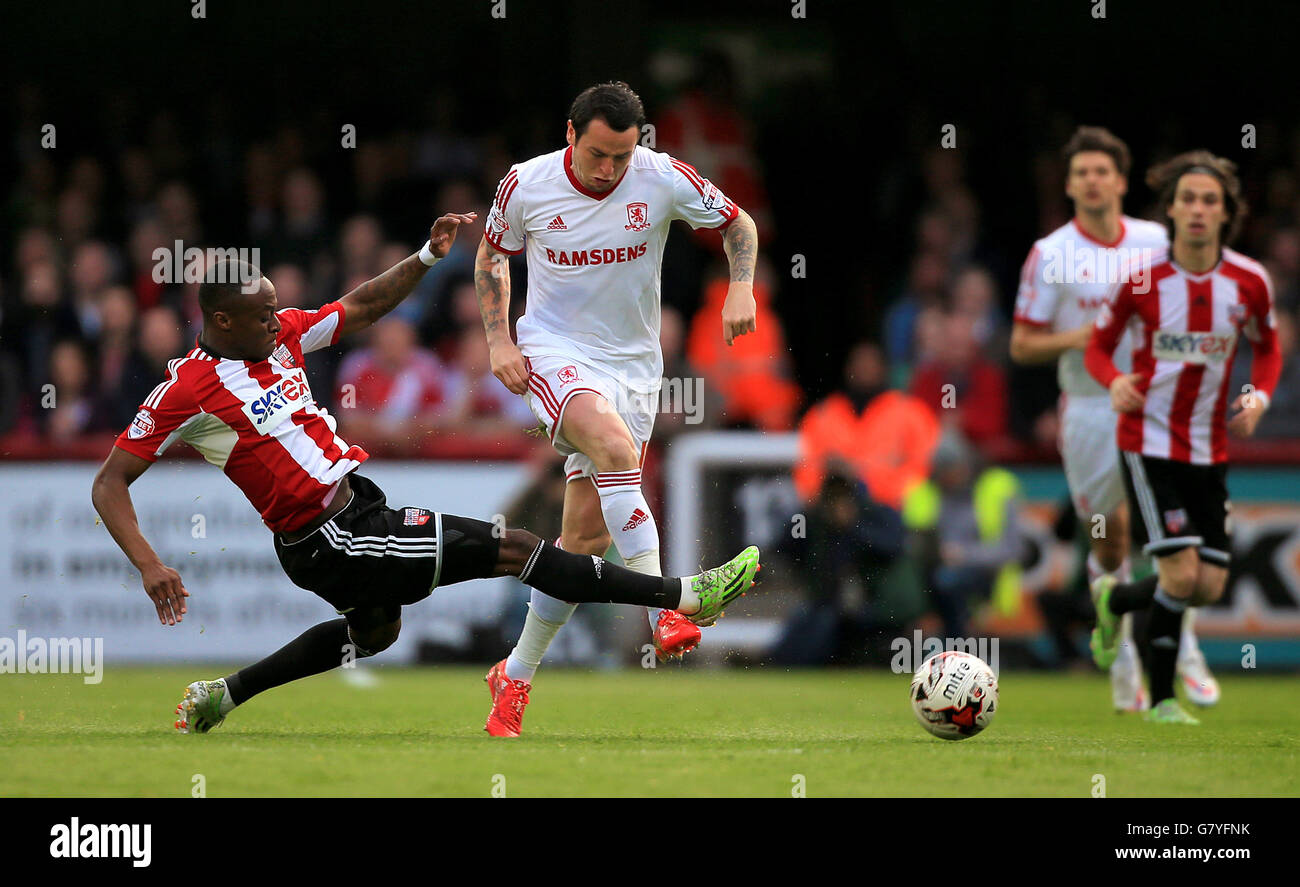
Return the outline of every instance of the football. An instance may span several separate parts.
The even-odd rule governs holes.
[[[991,723],[998,703],[998,683],[992,669],[980,658],[969,653],[957,651],[945,651],[928,658],[915,673],[911,685],[911,701],[914,713],[923,727],[933,735],[946,740],[961,740],[978,734]]]

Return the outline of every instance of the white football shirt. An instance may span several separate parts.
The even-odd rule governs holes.
[[[572,146],[514,165],[500,183],[485,228],[485,237],[496,250],[513,255],[527,249],[528,282],[526,311],[517,324],[518,345],[525,356],[577,356],[629,378],[659,379],[663,373],[660,346],[660,271],[664,245],[672,220],[683,219],[693,227],[723,228],[738,216],[738,207],[688,164],[638,145],[624,174],[610,190],[600,193],[587,190],[571,171]]]
[[[1122,216],[1119,240],[1107,245],[1086,234],[1073,220],[1035,243],[1022,269],[1014,320],[1055,332],[1064,332],[1092,324],[1104,302],[1124,276],[1128,267],[1148,264],[1167,244],[1166,228],[1158,223]],[[1061,391],[1069,397],[1106,397],[1107,393],[1084,368],[1082,349],[1072,349],[1062,354],[1058,361],[1058,380]],[[1131,344],[1127,335],[1116,350],[1115,363],[1126,371],[1131,364]]]

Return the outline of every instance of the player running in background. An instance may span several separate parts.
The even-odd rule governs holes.
[[[626,566],[651,576],[660,574],[659,533],[641,488],[641,464],[654,422],[664,365],[659,345],[661,259],[672,220],[721,229],[732,280],[722,312],[725,341],[754,330],[756,308],[752,288],[757,242],[757,229],[750,218],[690,165],[637,144],[646,118],[640,98],[623,82],[596,85],[582,92],[571,105],[566,136],[569,147],[514,165],[500,183],[477,255],[475,279],[495,376],[513,393],[524,395],[558,451],[566,456],[566,490],[559,543],[565,550],[598,556],[613,542]],[[492,736],[518,736],[531,683],[548,645],[576,608],[571,601],[534,590],[522,635],[508,658],[491,669],[486,679],[495,704],[485,727]],[[660,657],[679,656],[699,643],[700,629],[672,608],[650,608],[653,642]],[[527,250],[527,310],[517,323],[518,344],[511,340],[509,319],[510,281],[507,257]]]
[[[439,217],[424,248],[338,300],[315,310],[277,309],[275,286],[256,270],[235,262],[220,267],[199,289],[204,325],[193,350],[169,363],[167,378],[150,394],[96,476],[91,497],[109,532],[139,571],[162,625],[181,622],[189,594],[176,570],[163,564],[139,529],[128,488],[177,438],[189,443],[240,487],[273,533],[276,553],[290,580],[328,601],[344,618],[321,623],[266,658],[222,679],[190,683],[178,708],[177,729],[207,733],[236,707],[262,691],[384,651],[399,634],[401,608],[427,597],[434,588],[476,578],[511,576],[565,598],[674,608],[705,625],[752,584],[759,552],[752,547],[723,567],[681,580],[647,576],[589,557],[563,552],[524,530],[497,532],[491,523],[414,507],[391,509],[376,484],[354,472],[369,456],[337,436],[335,419],[312,398],[303,356],[367,327],[394,308],[453,243],[459,226],[475,220],[474,213]]]
[[[1162,224],[1124,216],[1122,209],[1131,161],[1127,144],[1102,127],[1080,126],[1062,149],[1067,166],[1066,194],[1074,201],[1074,219],[1035,243],[1023,267],[1010,346],[1012,359],[1024,365],[1057,361],[1060,391],[1060,449],[1073,504],[1089,535],[1088,578],[1090,584],[1105,573],[1129,580],[1128,514],[1115,439],[1116,417],[1107,391],[1088,374],[1082,358],[1101,303],[1120,281],[1123,267],[1148,260],[1168,243]],[[1137,648],[1132,642],[1132,616],[1122,621],[1119,653],[1110,669],[1114,707],[1121,711],[1141,710],[1148,706]],[[1209,672],[1194,635],[1192,609],[1187,609],[1179,665],[1192,699],[1204,706],[1218,701],[1219,687]],[[1115,362],[1127,370],[1130,360],[1130,344],[1126,336],[1118,345]],[[1098,515],[1104,520],[1104,532],[1096,533]]]
[[[1147,648],[1152,708],[1147,717],[1163,723],[1199,723],[1179,706],[1173,689],[1182,615],[1188,606],[1215,603],[1224,592],[1230,564],[1230,505],[1226,486],[1228,434],[1251,437],[1271,398],[1281,371],[1270,278],[1260,264],[1224,246],[1240,230],[1246,210],[1233,162],[1204,151],[1192,151],[1153,168],[1146,177],[1173,229],[1171,247],[1119,285],[1099,315],[1084,355],[1088,372],[1107,389],[1119,417],[1117,435],[1132,523],[1132,540],[1156,559],[1157,575],[1124,584],[1107,574],[1092,584],[1098,619],[1091,643],[1098,666],[1107,667],[1116,654],[1116,617],[1148,608]],[[1253,352],[1250,386],[1234,399],[1228,386],[1240,335],[1249,339]],[[1133,335],[1132,373],[1123,373],[1112,357],[1126,329]]]

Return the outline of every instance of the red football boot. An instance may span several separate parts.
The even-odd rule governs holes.
[[[518,738],[521,733],[523,712],[529,701],[530,682],[509,679],[506,674],[506,660],[502,660],[491,668],[485,678],[493,703],[493,707],[486,721],[485,730],[492,736],[497,737]]]
[[[683,615],[675,610],[662,610],[652,634],[653,643],[658,660],[662,662],[675,658],[680,660],[685,653],[694,649],[701,640],[700,628]]]

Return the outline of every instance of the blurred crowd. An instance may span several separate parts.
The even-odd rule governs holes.
[[[283,306],[314,307],[334,299],[410,254],[441,211],[483,209],[508,164],[559,146],[543,133],[507,148],[500,137],[458,134],[455,99],[441,99],[424,127],[364,136],[350,150],[319,142],[310,122],[288,122],[272,133],[238,139],[214,110],[189,127],[174,110],[143,112],[137,135],[41,148],[37,138],[44,109],[39,89],[19,87],[12,162],[17,172],[3,198],[4,237],[0,249],[0,434],[53,445],[125,427],[170,360],[191,347],[201,323],[196,283],[172,282],[159,273],[177,247],[256,249]],[[832,401],[861,420],[866,401],[853,385],[911,394],[985,456],[1054,451],[1057,428],[1052,370],[1011,367],[1006,352],[1016,269],[1031,244],[991,237],[963,152],[935,147],[917,152],[907,170],[888,168],[875,217],[896,221],[881,236],[896,257],[862,296],[866,320],[852,321],[844,388],[834,391],[834,371],[816,380],[799,378],[797,356],[818,343],[788,337],[793,306],[778,257],[762,261],[757,278],[758,332],[724,346],[719,318],[728,276],[716,232],[679,233],[670,242],[664,273],[663,343],[668,377],[703,378],[707,393],[704,428],[714,425],[787,432],[817,420]],[[340,418],[344,433],[383,451],[415,453],[429,432],[513,433],[534,423],[527,409],[489,376],[471,271],[479,231],[469,229],[409,299],[373,330],[312,360],[312,389]],[[689,159],[758,219],[767,245],[777,228],[755,139],[724,56],[704,54],[695,80],[651,108],[659,148]],[[1285,367],[1277,399],[1258,430],[1261,439],[1294,437],[1300,430],[1300,362],[1296,356],[1297,307],[1300,302],[1300,183],[1285,163],[1266,175],[1245,169],[1253,213],[1240,249],[1264,262],[1273,276]],[[1039,235],[1069,219],[1055,147],[1044,147],[1032,174]],[[521,256],[513,266],[516,318],[525,305],[526,269]],[[1234,367],[1244,382],[1248,356]],[[1144,213],[1131,197],[1128,213]]]

